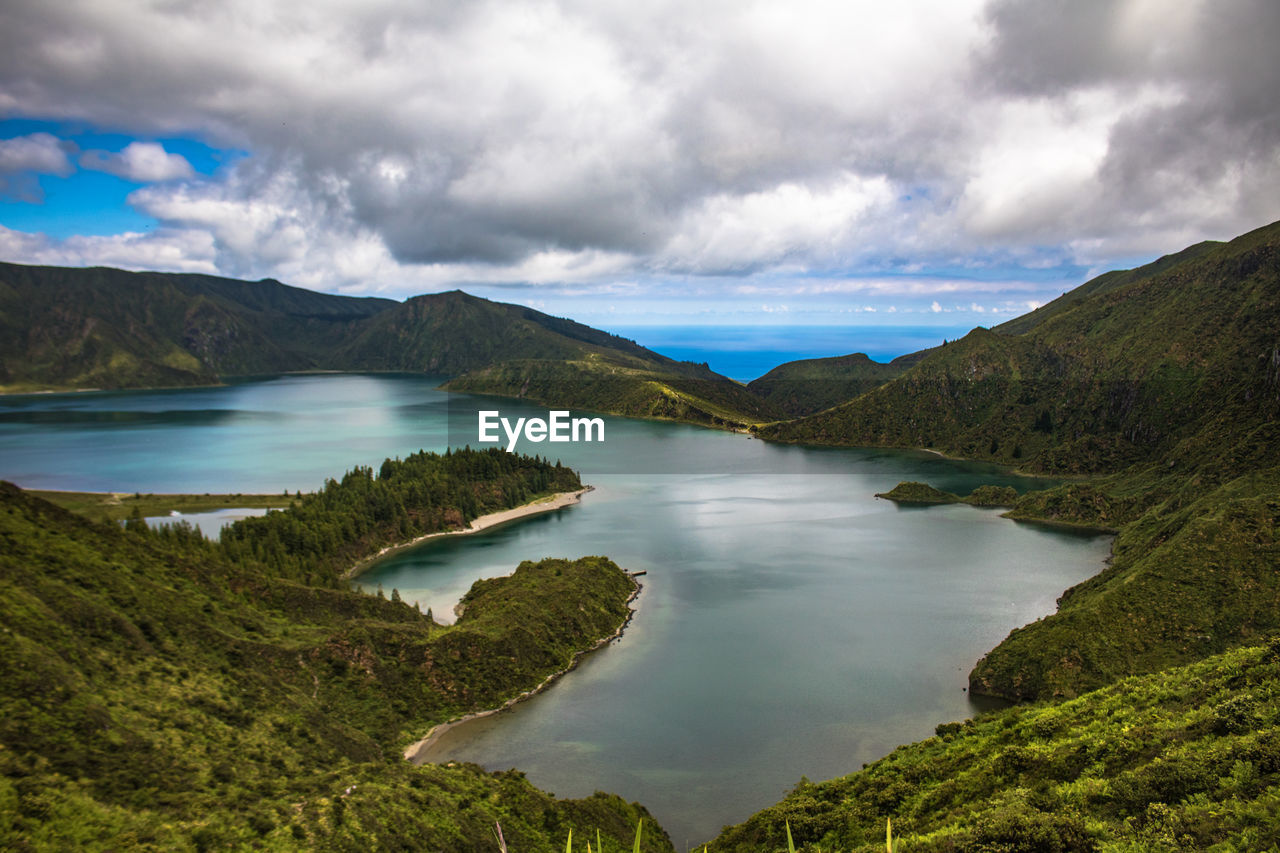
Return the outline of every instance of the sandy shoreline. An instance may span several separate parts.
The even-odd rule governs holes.
[[[438,724],[430,729],[426,736],[406,748],[404,752],[404,759],[415,764],[425,763],[421,756],[424,752],[449,730],[470,721],[494,715],[538,694],[546,689],[558,679],[575,668],[583,657],[605,646],[622,635],[634,615],[635,611],[630,606],[640,594],[643,586],[634,573],[629,573],[635,587],[632,593],[627,599],[628,613],[619,627],[611,634],[601,639],[586,649],[576,652],[567,666],[563,669],[549,675],[537,686],[508,700],[501,707],[469,713],[457,719]]]
[[[466,529],[437,532],[424,535],[408,541],[385,547],[373,555],[358,562],[346,571],[342,577],[349,580],[356,578],[376,562],[388,555],[417,545],[425,541],[440,537],[471,534],[521,518],[557,510],[580,502],[582,495],[593,490],[593,486],[588,485],[578,490],[558,493],[517,507],[476,517]]]

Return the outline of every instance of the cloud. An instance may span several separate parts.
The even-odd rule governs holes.
[[[78,161],[82,168],[106,172],[133,182],[149,183],[191,178],[195,174],[189,162],[180,155],[168,152],[158,143],[140,142],[134,141],[117,154],[97,149],[85,151]]]
[[[1206,237],[1225,238],[1280,217],[1279,7],[1268,0],[1208,3],[927,0],[866,6],[833,1],[614,4],[569,0],[455,4],[331,2],[320,6],[258,1],[137,3],[17,3],[0,34],[0,108],[5,114],[60,119],[147,137],[190,137],[250,154],[212,179],[195,181],[189,163],[154,143],[136,142],[117,154],[86,152],[81,163],[148,184],[132,202],[171,231],[191,230],[222,273],[273,276],[307,286],[395,291],[470,283],[592,286],[698,278],[720,288],[733,279],[783,277],[801,287],[815,278],[920,273],[968,266],[974,271],[1101,265],[1172,251]]]
[[[45,197],[36,177],[42,174],[66,177],[73,173],[75,168],[68,157],[76,151],[76,146],[44,132],[0,140],[0,196],[31,203],[39,203]]]
[[[1111,100],[1110,114],[1100,126],[1104,148],[1092,147],[1092,166],[1080,169],[1078,191],[1061,210],[1067,249],[1083,263],[1119,254],[1140,254],[1185,245],[1209,236],[1225,238],[1280,217],[1275,195],[1280,183],[1280,114],[1274,92],[1280,91],[1280,65],[1274,61],[1274,45],[1280,42],[1280,6],[1267,0],[1243,0],[1223,5],[1202,0],[1173,4],[1149,0],[1049,4],[1002,0],[991,5],[992,38],[976,64],[979,73],[991,80],[996,97],[1008,103],[1045,104],[1061,109],[1082,98]],[[1030,228],[1040,228],[1040,217],[1033,215]],[[1088,120],[1073,125],[1082,132]]]
[[[131,232],[107,236],[78,236],[57,240],[41,235],[15,231],[0,225],[0,256],[10,262],[43,265],[108,266],[133,270],[155,270],[216,274],[220,272],[214,261],[214,252],[207,235],[187,230],[164,230],[154,233]]]

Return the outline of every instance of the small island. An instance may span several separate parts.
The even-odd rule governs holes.
[[[928,484],[914,481],[905,481],[900,483],[887,493],[876,493],[875,497],[885,499],[907,505],[932,505],[962,503],[983,507],[1011,507],[1017,502],[1019,495],[1013,487],[988,485],[979,486],[969,495],[965,497],[940,490]]]

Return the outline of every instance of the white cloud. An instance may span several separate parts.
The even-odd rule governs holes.
[[[930,306],[930,311],[934,313],[940,313],[944,311],[944,310],[940,303],[935,299]]]
[[[171,230],[191,230],[223,273],[267,275],[318,288],[412,289],[482,282],[607,287],[620,278],[657,287],[695,277],[723,290],[742,278],[803,288],[885,272],[882,291],[851,283],[848,292],[907,293],[923,308],[932,294],[1017,290],[1013,284],[978,282],[991,267],[1097,265],[1175,250],[1204,237],[1224,238],[1280,217],[1280,65],[1274,61],[1280,7],[1265,2],[1193,3],[1039,4],[1013,0],[929,0],[873,5],[828,1],[616,4],[567,0],[454,4],[343,0],[314,4],[237,0],[220,3],[118,4],[70,0],[14,5],[0,34],[0,109],[7,115],[62,119],[148,138],[186,136],[250,152],[243,162],[197,184],[189,163],[154,143],[136,142],[117,154],[87,152],[82,163],[149,184],[132,201]],[[50,175],[72,168],[50,139],[36,145]],[[967,266],[974,280],[931,281],[927,273]]]
[[[809,259],[830,263],[855,251],[860,222],[876,207],[892,202],[892,191],[884,177],[866,179],[844,173],[829,185],[816,188],[790,182],[783,183],[764,191],[738,195],[720,194],[708,197],[686,215],[672,238],[659,254],[656,262],[663,267],[698,272],[746,270]]]
[[[50,174],[66,177],[75,170],[68,157],[68,147],[74,152],[74,146],[70,146],[49,133],[40,132],[24,136],[0,140],[0,173],[10,173],[22,171],[29,171],[41,174]]]
[[[212,243],[207,234],[198,231],[166,229],[153,233],[133,232],[107,236],[76,236],[57,241],[41,234],[32,234],[12,230],[0,225],[0,256],[10,262],[43,265],[108,266],[134,270],[152,270],[216,274],[221,272],[215,263]]]
[[[192,178],[195,173],[189,162],[180,155],[167,152],[161,144],[135,141],[126,146],[121,152],[113,153],[95,149],[86,151],[81,155],[79,163],[82,168],[106,172],[133,182],[149,183]]]
[[[0,140],[0,197],[9,197],[15,200],[36,203],[43,201],[43,192],[35,176],[43,174],[67,177],[75,171],[68,155],[75,152],[75,146],[47,133],[40,132],[23,136]]]

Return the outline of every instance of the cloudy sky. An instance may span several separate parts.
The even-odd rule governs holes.
[[[1280,218],[1280,4],[1270,0],[1145,0],[704,2],[316,0],[304,3],[257,0],[16,0],[0,7],[0,259],[16,262],[204,272],[253,279],[268,277],[322,291],[402,297],[457,287],[607,326],[641,323],[910,323],[991,324],[1051,298],[1105,269],[1132,266],[1206,238],[1225,239]]]

